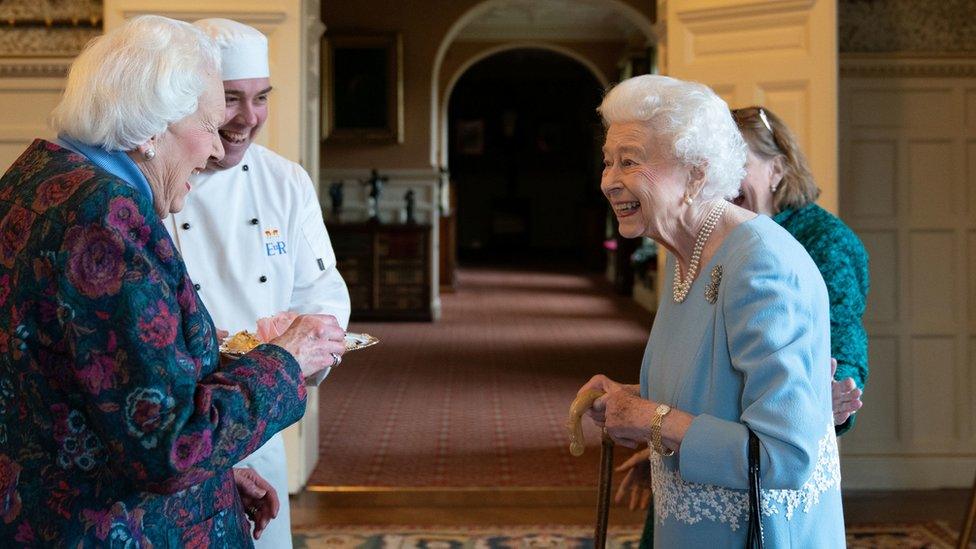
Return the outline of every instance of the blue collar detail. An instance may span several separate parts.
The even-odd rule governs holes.
[[[97,166],[126,182],[129,186],[142,193],[149,199],[151,204],[153,200],[153,193],[148,181],[136,164],[124,151],[107,151],[99,147],[87,145],[61,134],[57,139],[57,144],[84,156]]]

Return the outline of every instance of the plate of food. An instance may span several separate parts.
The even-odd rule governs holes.
[[[379,342],[377,338],[369,334],[361,333],[347,332],[345,335],[345,346],[346,352],[354,351],[357,350],[372,346]]]
[[[244,355],[263,343],[257,336],[246,330],[242,330],[227,338],[222,341],[219,348],[222,355],[232,359],[237,359]]]
[[[256,335],[246,330],[242,330],[227,338],[220,344],[220,352],[229,358],[234,359],[239,358],[264,342]],[[375,337],[371,335],[363,333],[347,332],[344,339],[346,352],[353,351],[366,348],[376,344],[379,340]]]

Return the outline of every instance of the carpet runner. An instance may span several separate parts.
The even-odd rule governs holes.
[[[348,329],[378,336],[380,344],[350,355],[320,387],[320,460],[310,479],[309,486],[390,487],[594,487],[599,456],[598,435],[589,420],[584,420],[589,448],[582,458],[570,457],[565,426],[568,408],[579,386],[596,373],[605,373],[621,381],[636,383],[652,317],[628,298],[615,295],[602,277],[568,273],[481,269],[460,271],[457,293],[442,295],[442,320],[432,323],[352,323]],[[626,452],[617,452],[620,461]]]
[[[294,549],[382,549],[387,548],[406,549],[438,547],[463,549],[472,548],[486,549],[501,548],[593,548],[592,527],[558,526],[474,528],[403,527],[336,527],[298,533],[294,535]],[[921,524],[898,524],[852,525],[847,528],[847,544],[849,549],[951,549],[955,546],[956,532],[940,521]],[[618,528],[611,528],[607,547],[614,549],[637,549],[641,532],[636,528]]]

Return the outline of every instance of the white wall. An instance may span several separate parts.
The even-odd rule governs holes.
[[[47,127],[47,117],[59,100],[64,87],[66,69],[71,60],[66,58],[55,59],[19,60],[7,58],[0,61],[0,173],[3,173],[35,138],[53,138],[55,133]]]
[[[841,216],[861,236],[870,256],[871,287],[865,319],[870,338],[870,375],[856,429],[842,439],[842,466],[846,488],[924,488],[971,485],[976,467],[976,376],[972,375],[976,364],[976,62],[970,60],[844,58],[840,90],[841,168]]]

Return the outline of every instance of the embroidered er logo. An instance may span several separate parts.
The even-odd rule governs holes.
[[[265,244],[265,248],[267,256],[275,256],[287,254],[286,243],[282,238],[279,228],[268,228],[264,230]]]

